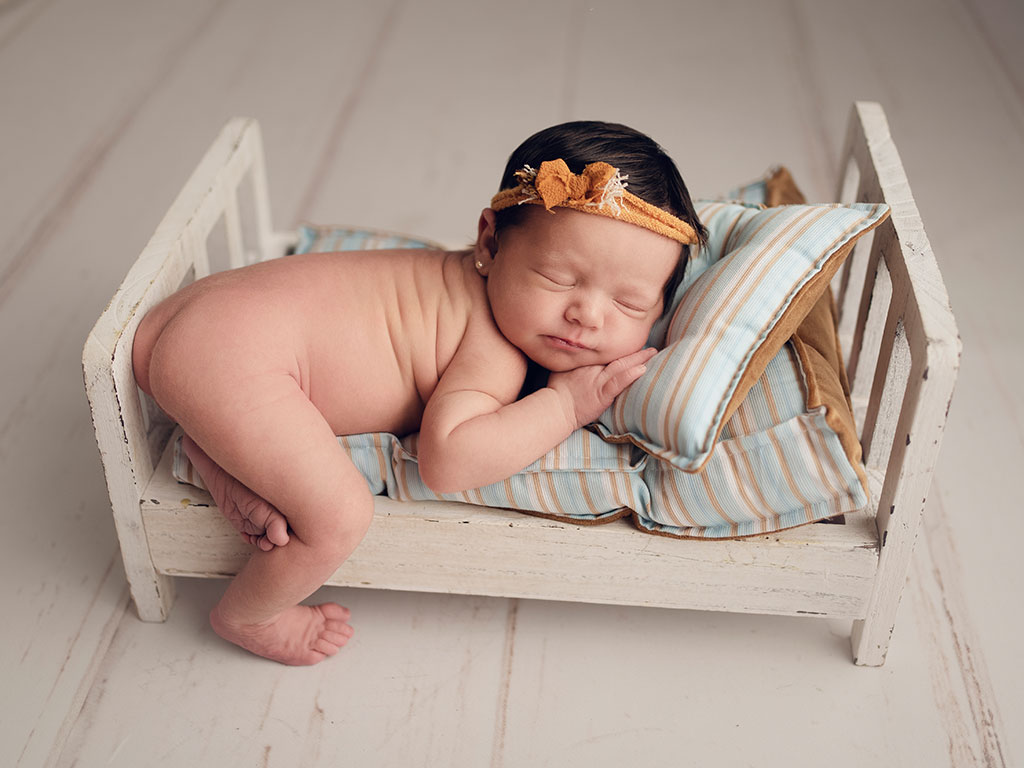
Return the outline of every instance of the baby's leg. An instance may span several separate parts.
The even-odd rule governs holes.
[[[313,606],[296,605],[328,579],[363,537],[372,517],[372,500],[366,484],[318,411],[289,374],[246,370],[247,361],[236,357],[233,367],[193,359],[191,365],[175,365],[174,341],[162,346],[163,338],[154,347],[151,368],[153,395],[213,461],[279,510],[289,522],[291,533],[287,546],[256,551],[211,613],[211,623],[219,635],[259,655],[288,664],[313,664],[334,653],[351,637],[347,610],[336,604]]]
[[[183,435],[182,447],[192,465],[196,469],[224,517],[237,529],[246,541],[264,551],[268,551],[275,546],[283,546],[288,542],[287,521],[275,507],[225,471],[210,458],[188,435]]]
[[[287,522],[278,510],[220,467],[202,451],[189,436],[184,435],[182,447],[223,514],[249,543],[265,551],[288,542]],[[188,288],[171,295],[156,306],[143,318],[133,340],[133,368],[138,384],[148,394],[152,396],[149,367],[154,347],[168,325],[182,309],[189,305],[189,299],[196,293],[196,284],[191,284]]]

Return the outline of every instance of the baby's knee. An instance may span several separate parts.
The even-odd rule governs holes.
[[[364,503],[347,504],[343,509],[338,511],[325,531],[326,536],[330,539],[331,545],[343,549],[355,546],[365,535],[372,520],[373,508],[372,499]]]
[[[316,521],[307,521],[305,526],[291,526],[290,533],[308,547],[313,555],[325,561],[342,561],[348,557],[364,537],[372,520],[373,510],[372,497],[367,493],[367,499],[349,499],[334,506],[320,515]]]

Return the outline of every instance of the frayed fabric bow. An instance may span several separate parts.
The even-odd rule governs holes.
[[[539,170],[527,165],[514,173],[519,183],[516,187],[499,191],[492,199],[490,207],[496,211],[516,205],[529,204],[543,205],[547,211],[561,207],[618,219],[647,229],[685,244],[697,243],[697,236],[692,226],[666,211],[650,204],[625,189],[628,185],[618,169],[605,162],[596,162],[586,165],[580,174],[573,173],[563,159],[542,162]]]
[[[619,201],[625,191],[625,177],[621,177],[617,169],[607,163],[597,162],[586,165],[581,174],[574,174],[562,159],[542,163],[540,169],[535,172],[528,166],[515,174],[524,186],[532,186],[547,210],[570,203],[600,207],[609,205],[616,213],[619,209]]]

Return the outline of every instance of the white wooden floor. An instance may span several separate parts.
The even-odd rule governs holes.
[[[1024,666],[1018,661],[1024,516],[1013,485],[1024,463],[1024,336],[1019,295],[1024,282],[1019,188],[1024,166],[1024,10],[1016,0],[823,0],[570,2],[250,0],[0,0],[0,613],[0,765],[115,766],[507,766],[1004,766],[1023,759],[1024,705]],[[947,284],[963,337],[963,365],[938,472],[886,667],[872,670],[851,665],[845,623],[360,590],[332,595],[352,608],[358,635],[342,655],[314,669],[289,670],[249,656],[217,640],[204,619],[224,583],[186,582],[167,624],[142,624],[130,609],[78,366],[85,335],[203,151],[230,115],[255,115],[263,124],[276,222],[358,223],[415,232],[456,245],[468,242],[511,148],[531,131],[568,118],[591,117],[625,122],[651,133],[676,158],[695,195],[714,195],[780,161],[790,166],[811,198],[828,199],[848,110],[853,99],[879,100],[887,113]]]

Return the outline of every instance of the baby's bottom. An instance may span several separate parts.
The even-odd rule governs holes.
[[[372,516],[372,500],[365,480],[356,469],[325,420],[290,374],[254,367],[251,354],[205,350],[195,342],[202,334],[189,333],[190,313],[179,314],[155,335],[141,326],[133,355],[139,380],[213,462],[275,508],[286,519],[289,530],[287,544],[255,551],[211,613],[211,625],[221,636],[257,654],[287,664],[313,664],[336,652],[351,634],[347,610],[338,605],[303,606],[298,604],[326,581],[355,548],[367,530]]]

